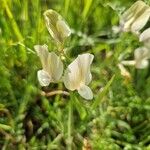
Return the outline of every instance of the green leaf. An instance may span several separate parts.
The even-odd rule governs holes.
[[[93,1],[94,0],[87,0],[89,1],[85,1],[84,8],[82,14],[84,20],[85,20],[87,16]]]
[[[8,125],[2,124],[0,124],[0,129],[6,130],[7,131],[11,131],[12,129],[12,127]]]
[[[98,94],[98,95],[92,106],[92,109],[95,109],[100,103],[100,102],[107,93],[109,89],[109,88],[112,83],[114,79],[115,75],[113,75],[113,76],[109,81],[102,91],[99,93]]]
[[[87,114],[86,110],[78,98],[74,95],[73,103],[81,119],[84,120]]]

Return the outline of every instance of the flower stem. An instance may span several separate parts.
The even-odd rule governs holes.
[[[71,94],[69,103],[68,112],[68,135],[67,146],[67,150],[72,150],[72,134],[73,120],[73,113],[72,100],[72,94]]]
[[[131,60],[127,61],[122,61],[121,64],[130,66],[134,66],[136,62],[134,61],[136,60]]]
[[[41,91],[41,95],[44,96],[48,97],[60,94],[64,95],[69,96],[69,93],[66,91],[58,90],[54,90],[56,91],[52,91],[47,93],[43,91]]]

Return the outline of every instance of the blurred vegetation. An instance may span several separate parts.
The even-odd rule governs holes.
[[[51,150],[55,149],[60,150],[65,150],[67,145],[67,132],[68,106],[69,96],[59,95],[48,97],[41,95],[41,90],[45,91],[62,90],[66,90],[62,84],[57,85],[53,84],[46,88],[41,88],[37,80],[37,71],[41,66],[39,59],[34,51],[33,46],[37,44],[47,44],[50,51],[56,51],[53,41],[46,28],[43,16],[43,12],[48,9],[54,9],[63,16],[70,26],[73,32],[72,36],[66,44],[68,57],[74,58],[80,53],[89,52],[94,54],[95,58],[92,67],[93,80],[90,86],[94,93],[94,98],[91,102],[83,99],[76,93],[76,97],[72,96],[73,102],[73,114],[72,135],[73,141],[72,145],[73,149],[78,150],[83,148],[89,150],[85,147],[89,144],[92,150],[150,150],[150,67],[142,70],[138,70],[133,67],[127,68],[131,74],[131,78],[127,78],[122,76],[118,67],[120,53],[124,55],[126,59],[132,59],[133,55],[134,49],[141,45],[138,41],[137,37],[130,33],[125,33],[115,34],[112,29],[113,26],[118,25],[119,21],[119,17],[122,12],[136,1],[130,0],[39,0],[0,0],[0,136],[0,149],[4,150],[17,149],[22,150],[27,149],[32,150]],[[150,1],[145,1],[150,4]]]

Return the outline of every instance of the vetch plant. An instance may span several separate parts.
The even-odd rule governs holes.
[[[46,24],[46,26],[50,34],[56,43],[57,49],[59,52],[59,56],[58,56],[53,52],[49,52],[48,50],[48,46],[46,45],[35,45],[34,47],[36,52],[40,59],[42,65],[42,69],[37,72],[37,76],[40,84],[42,86],[49,86],[50,83],[56,83],[61,80],[63,73],[64,67],[62,59],[61,61],[62,55],[67,60],[67,58],[63,51],[64,49],[64,44],[66,39],[70,36],[71,32],[70,28],[69,27],[62,17],[55,11],[50,9],[44,12],[44,16]],[[73,111],[73,103],[78,103],[78,107],[79,105],[78,100],[75,95],[74,92],[76,89],[80,95],[85,99],[89,100],[93,99],[93,94],[91,90],[88,86],[92,79],[92,76],[90,71],[90,67],[95,56],[89,53],[85,53],[87,54],[82,54],[77,57],[74,61],[70,63],[64,72],[64,77],[62,78],[65,86],[68,90],[71,90],[65,95],[70,95],[70,101],[68,101],[68,137],[66,142],[68,150],[72,149],[72,133]],[[64,93],[64,91],[57,90],[60,92],[58,92],[51,91],[56,94]],[[70,60],[64,62],[66,67],[67,63]],[[72,102],[73,99],[76,102]],[[49,95],[54,95],[52,94],[46,94]],[[79,111],[81,110],[76,110]]]
[[[138,0],[140,1],[135,2],[132,6],[121,15],[120,20],[120,25],[121,31],[128,32],[130,31],[134,33],[138,34],[141,29],[145,26],[149,19],[150,15],[150,7],[142,1]]]

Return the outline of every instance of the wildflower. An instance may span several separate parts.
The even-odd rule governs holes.
[[[94,56],[91,54],[87,53],[87,54],[78,55],[78,56],[68,67],[65,72],[64,77],[64,83],[66,88],[72,91],[77,90],[80,95],[84,98],[87,99],[91,99],[93,98],[93,94],[91,90],[87,85],[91,82],[92,78],[92,76],[90,70],[90,66],[93,60]]]
[[[150,57],[150,50],[145,47],[139,47],[141,48],[137,48],[134,52],[134,60],[128,61],[122,61],[121,63],[124,65],[133,65],[138,69],[143,69],[147,67],[149,63],[148,60]]]
[[[139,47],[141,48],[137,48],[134,52],[135,63],[135,67],[139,69],[143,69],[147,67],[149,63],[148,60],[150,57],[150,50],[144,47]]]
[[[144,3],[145,2],[138,0],[140,1],[135,2],[129,9],[122,14],[120,21],[120,25],[122,30],[126,32],[130,31],[134,33],[138,33],[146,24],[149,19],[150,15],[150,7]]]
[[[70,28],[69,27],[62,17],[62,16],[57,13],[56,11],[50,9],[44,12],[44,16],[46,23],[47,28],[53,39],[59,44],[63,44],[65,39],[70,36],[71,32]]]
[[[142,42],[143,42],[146,47],[150,48],[150,28],[149,28],[145,30],[140,34],[139,41]]]
[[[59,81],[60,77],[61,78],[63,71],[63,64],[60,58],[53,52],[48,52],[48,48],[47,45],[35,45],[34,47],[37,53],[37,54],[40,58],[42,65],[43,69],[38,71],[37,74],[38,79],[41,86],[47,86],[51,83],[49,82],[55,82]]]

